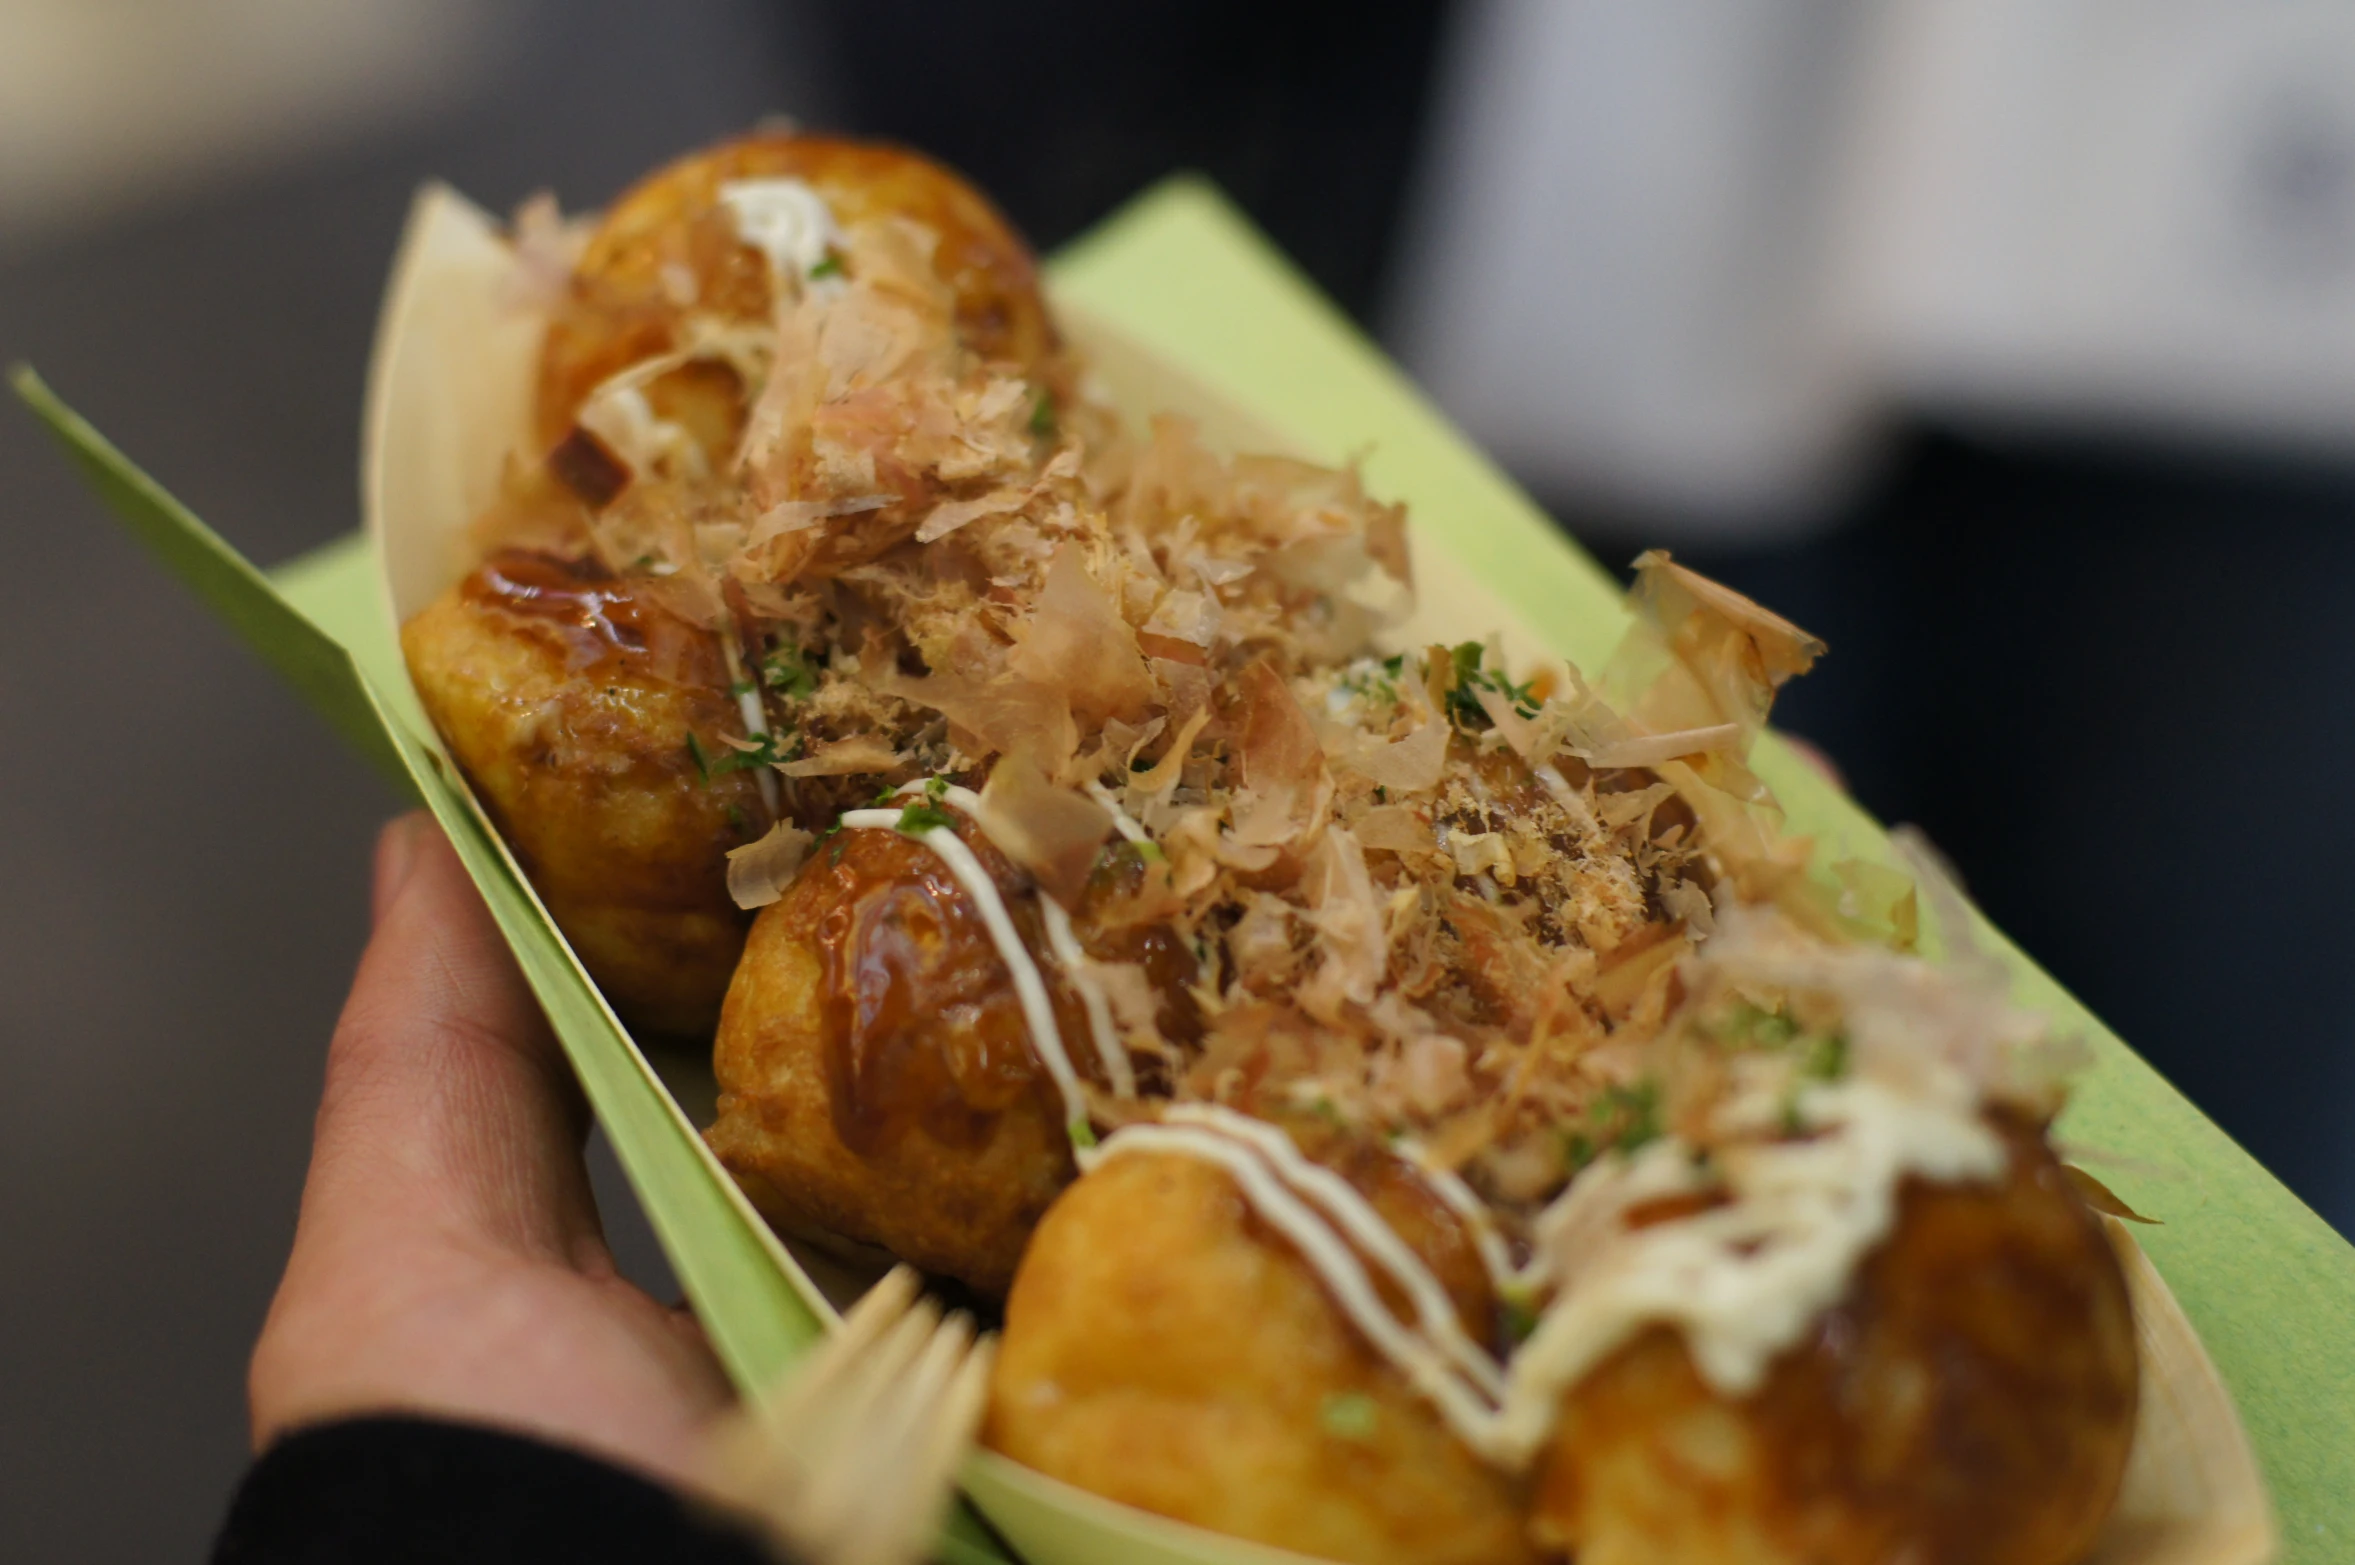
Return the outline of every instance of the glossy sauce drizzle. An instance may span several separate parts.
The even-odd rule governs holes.
[[[569,558],[537,550],[505,549],[494,553],[463,583],[465,599],[541,627],[563,646],[572,670],[641,674],[672,683],[723,688],[726,680],[716,637],[685,622],[648,599],[639,583],[617,576],[594,558]]]
[[[847,831],[825,872],[834,883],[814,932],[822,963],[821,1004],[828,1050],[832,1118],[845,1147],[868,1156],[917,1126],[945,1146],[972,1147],[986,1141],[999,1114],[1036,1089],[1039,1070],[1021,1006],[981,918],[950,868],[929,848],[894,832]]]

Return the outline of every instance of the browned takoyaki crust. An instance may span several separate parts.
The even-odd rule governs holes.
[[[766,256],[743,242],[719,192],[730,181],[799,178],[823,197],[841,227],[896,217],[917,223],[937,237],[934,270],[955,295],[955,327],[966,348],[1039,380],[1057,344],[1027,244],[977,190],[941,165],[903,148],[778,130],[735,138],[671,163],[630,188],[604,215],[576,266],[568,291],[553,313],[543,348],[533,426],[542,451],[563,442],[584,397],[619,371],[676,349],[689,311],[750,324],[770,318],[773,288]],[[714,450],[726,443],[730,419],[740,421],[741,389],[724,365],[694,365],[702,382],[669,384],[654,396],[658,412],[693,428]]]
[[[624,1018],[650,1031],[688,1035],[709,1033],[750,922],[727,895],[725,854],[761,831],[761,798],[749,775],[707,776],[689,743],[691,734],[711,757],[732,753],[719,736],[740,726],[716,638],[661,609],[592,561],[510,549],[500,552],[403,627],[402,648],[425,709],[591,975]]]
[[[2009,1123],[2010,1173],[1996,1186],[1908,1184],[1893,1235],[1867,1260],[1844,1299],[1817,1318],[1804,1341],[1777,1360],[1756,1395],[1730,1402],[1704,1384],[1675,1332],[1655,1327],[1606,1360],[1567,1397],[1553,1444],[1538,1467],[1534,1517],[1538,1536],[1589,1565],[1716,1565],[1723,1561],[1832,1565],[1908,1560],[1924,1565],[2069,1565],[2087,1552],[2116,1497],[2135,1421],[2138,1367],[2128,1297],[2111,1244],[2033,1127]]]
[[[1098,1494],[1221,1532],[1325,1558],[1376,1565],[1494,1565],[1532,1559],[1515,1484],[1477,1459],[1389,1364],[1368,1347],[1291,1245],[1259,1219],[1225,1169],[1158,1150],[1117,1155],[1069,1188],[1040,1224],[1009,1298],[983,1438],[1015,1461]],[[1491,1337],[1496,1302],[1462,1222],[1399,1160],[1361,1141],[1325,1143],[1303,1126],[1303,1144],[1349,1179],[1435,1273],[1477,1338]]]
[[[787,1232],[875,1244],[924,1269],[953,1276],[986,1294],[1003,1294],[1034,1224],[1073,1173],[1063,1106],[1037,1054],[1010,976],[969,896],[933,849],[893,830],[843,830],[816,844],[791,887],[757,921],[724,1010],[714,1055],[721,1096],[709,1143],[766,1216]],[[1048,980],[1065,1049],[1082,1076],[1096,1077],[1084,1008],[1049,960],[1036,900],[1023,877],[967,822],[955,828],[993,875],[1009,915]],[[1082,906],[1081,939],[1097,955],[1139,961],[1173,987],[1165,932],[1097,927]]]

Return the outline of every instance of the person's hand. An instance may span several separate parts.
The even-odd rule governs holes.
[[[419,812],[389,824],[377,847],[373,935],[332,1043],[293,1252],[251,1361],[249,1393],[256,1450],[299,1425],[382,1411],[423,1414],[495,1425],[555,1440],[676,1482],[693,1480],[707,1422],[728,1400],[727,1384],[696,1326],[619,1277],[605,1244],[582,1157],[587,1114],[552,1034],[463,867],[431,818]]]

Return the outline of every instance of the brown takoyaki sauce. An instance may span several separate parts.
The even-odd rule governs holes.
[[[537,550],[507,549],[492,555],[461,587],[464,598],[528,621],[559,640],[574,671],[599,677],[614,673],[723,689],[727,678],[715,638],[650,601],[640,584],[616,575],[593,557],[569,558]]]
[[[975,1147],[987,1139],[998,1115],[1041,1086],[1042,1076],[1012,983],[980,917],[946,865],[930,849],[896,832],[856,829],[817,848],[813,871],[829,881],[814,933],[825,973],[821,985],[833,1123],[845,1147],[870,1156],[916,1125],[945,1145]],[[1008,891],[1016,876],[977,833],[966,833],[970,844]],[[1023,899],[1008,898],[1009,910],[1033,941],[1036,916]],[[1078,1007],[1058,998],[1058,1020],[1075,1030],[1085,1024]]]
[[[824,966],[821,984],[833,1122],[843,1145],[869,1156],[915,1126],[946,1146],[978,1146],[988,1138],[996,1118],[1028,1093],[1049,1091],[1008,972],[979,914],[944,860],[920,842],[892,831],[849,830],[817,847],[807,871],[828,881],[811,936]],[[1197,974],[1193,957],[1168,926],[1098,919],[1128,888],[1113,854],[1082,905],[1082,944],[1098,959],[1137,962],[1164,998],[1159,1023],[1171,1039],[1190,1040],[1200,1032],[1199,1016],[1185,988]],[[1025,880],[969,822],[956,829],[989,870],[1028,949],[1047,950],[1034,897],[1024,894]],[[1060,1031],[1075,1044],[1089,1035],[1085,1009],[1051,962],[1043,961]],[[1083,1076],[1095,1071],[1087,1050],[1075,1047],[1071,1056]]]

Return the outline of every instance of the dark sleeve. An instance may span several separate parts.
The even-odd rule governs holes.
[[[576,1452],[510,1433],[418,1418],[380,1417],[333,1423],[294,1433],[270,1448],[243,1478],[213,1552],[213,1565],[372,1565],[427,1561],[442,1565],[592,1565],[678,1561],[691,1565],[773,1565],[751,1540],[656,1483]]]

